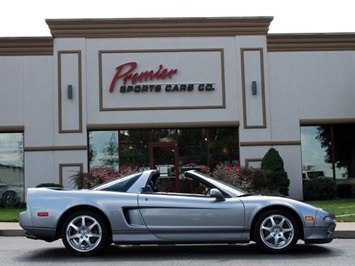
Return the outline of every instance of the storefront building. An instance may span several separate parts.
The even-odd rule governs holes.
[[[0,38],[0,182],[4,192],[15,187],[22,198],[26,188],[50,182],[73,188],[70,178],[77,171],[86,172],[103,164],[115,168],[134,163],[142,167],[156,167],[168,175],[171,169],[186,169],[201,166],[213,167],[220,162],[258,168],[265,153],[272,147],[278,150],[284,162],[290,181],[290,197],[302,200],[302,174],[317,174],[335,178],[354,178],[355,150],[353,136],[355,120],[355,33],[327,34],[269,34],[268,29],[273,17],[250,17],[244,18],[122,19],[108,19],[46,20],[53,37],[13,38]]]

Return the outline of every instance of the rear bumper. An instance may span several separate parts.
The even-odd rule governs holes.
[[[20,226],[24,229],[25,233],[25,236],[30,239],[39,240],[44,240],[48,242],[51,242],[57,239],[58,239],[57,233],[55,228],[51,228],[44,226],[32,226],[34,225],[31,213],[31,209],[29,205],[27,205],[26,211],[20,213],[19,218],[19,222]]]
[[[57,240],[58,238],[56,235],[56,230],[54,229],[45,228],[29,227],[23,227],[23,228],[25,232],[25,236],[30,239],[37,240],[43,240],[49,242],[51,242]]]

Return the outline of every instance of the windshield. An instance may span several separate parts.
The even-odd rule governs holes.
[[[123,192],[127,192],[132,185],[136,182],[141,175],[143,173],[137,173],[124,177],[120,178],[116,180],[103,184],[93,188],[93,190],[106,191]]]
[[[207,181],[216,187],[221,189],[221,190],[225,191],[234,196],[238,197],[246,195],[248,193],[232,185],[216,179],[210,177],[197,171],[193,170],[193,174]]]

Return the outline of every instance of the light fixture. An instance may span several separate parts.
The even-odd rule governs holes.
[[[252,92],[252,95],[257,95],[257,82],[256,81],[252,81],[252,85],[251,83],[252,87],[251,85]]]
[[[73,99],[73,89],[72,85],[68,84],[70,85],[67,85],[67,98],[69,99]]]

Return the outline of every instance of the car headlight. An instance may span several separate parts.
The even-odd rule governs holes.
[[[334,216],[325,216],[323,219],[324,222],[336,222],[336,220]]]

